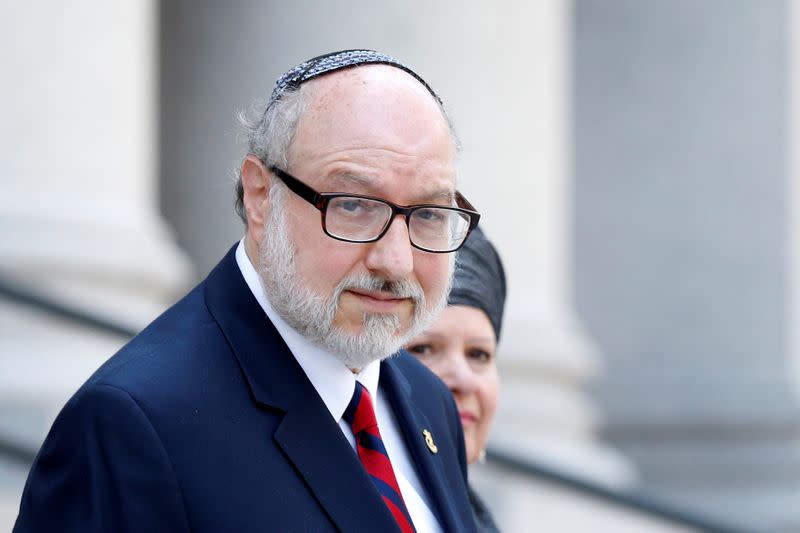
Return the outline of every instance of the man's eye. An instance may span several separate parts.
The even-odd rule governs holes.
[[[376,216],[384,206],[377,202],[365,199],[353,198],[340,198],[333,204],[338,214],[351,216],[355,215],[360,216]]]
[[[416,216],[421,220],[428,222],[440,222],[444,220],[446,215],[444,211],[436,209],[421,209],[416,212]]]
[[[358,212],[364,208],[364,203],[358,200],[344,200],[339,202],[338,206],[341,210],[353,213]]]

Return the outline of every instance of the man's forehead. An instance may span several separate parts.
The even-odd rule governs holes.
[[[340,170],[332,173],[324,179],[323,184],[327,192],[352,191],[377,196],[381,196],[383,190],[389,185],[386,178],[380,178],[374,175],[346,170]],[[444,176],[438,176],[417,183],[414,187],[407,188],[406,193],[416,203],[438,203],[445,202],[452,203],[455,199],[455,185],[452,177]],[[397,180],[402,178],[394,177],[387,179]]]

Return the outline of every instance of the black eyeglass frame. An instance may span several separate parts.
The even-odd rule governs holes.
[[[274,165],[268,168],[273,174],[284,182],[289,189],[320,211],[323,231],[330,237],[344,242],[361,243],[369,243],[378,241],[384,236],[390,227],[395,217],[399,214],[403,214],[409,233],[409,241],[412,246],[423,251],[431,253],[451,253],[457,251],[466,241],[472,231],[478,224],[481,215],[476,211],[474,207],[460,192],[456,191],[455,201],[459,207],[446,206],[435,204],[423,204],[407,206],[396,204],[384,199],[360,194],[320,192],[315,190],[287,172]],[[385,226],[377,236],[368,240],[356,240],[339,237],[329,232],[326,225],[326,212],[329,202],[337,197],[349,197],[365,199],[379,202],[388,205],[393,211]],[[411,239],[410,218],[414,211],[427,208],[443,209],[467,214],[470,218],[469,226],[464,238],[457,248],[450,250],[433,250],[418,245]]]

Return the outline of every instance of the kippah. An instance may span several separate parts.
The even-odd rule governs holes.
[[[422,78],[411,69],[392,57],[376,51],[364,49],[354,49],[334,52],[318,56],[301,63],[284,74],[277,80],[269,101],[267,108],[269,108],[287,92],[295,89],[309,80],[334,71],[366,64],[385,64],[401,69],[415,78],[426,88],[439,104],[443,103],[440,98]]]
[[[503,266],[496,249],[485,236],[480,227],[476,227],[469,236],[457,253],[453,284],[448,300],[449,305],[468,305],[484,311],[492,324],[497,339],[499,341],[506,294],[506,281]]]

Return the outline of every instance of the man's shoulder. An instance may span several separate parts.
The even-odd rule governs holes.
[[[146,376],[150,381],[183,377],[182,381],[192,377],[192,369],[202,366],[230,349],[224,335],[207,302],[207,294],[210,286],[219,286],[223,292],[232,282],[233,249],[208,276],[174,304],[167,309],[105,362],[90,378],[86,384],[104,383],[125,388],[137,382],[138,378]]]
[[[229,345],[219,326],[207,308],[204,299],[204,283],[201,283],[156,319],[99,367],[81,388],[78,393],[97,387],[110,386],[125,392],[143,405],[160,411],[183,401],[190,401],[200,393],[202,384],[209,384],[214,381],[239,374],[237,363]]]
[[[114,380],[131,373],[135,374],[138,369],[156,369],[169,370],[175,362],[187,359],[187,355],[197,353],[197,348],[203,346],[214,337],[219,335],[216,323],[208,312],[203,301],[202,283],[201,283],[179,301],[169,308],[135,336],[97,370],[89,381],[94,382],[105,380]]]

